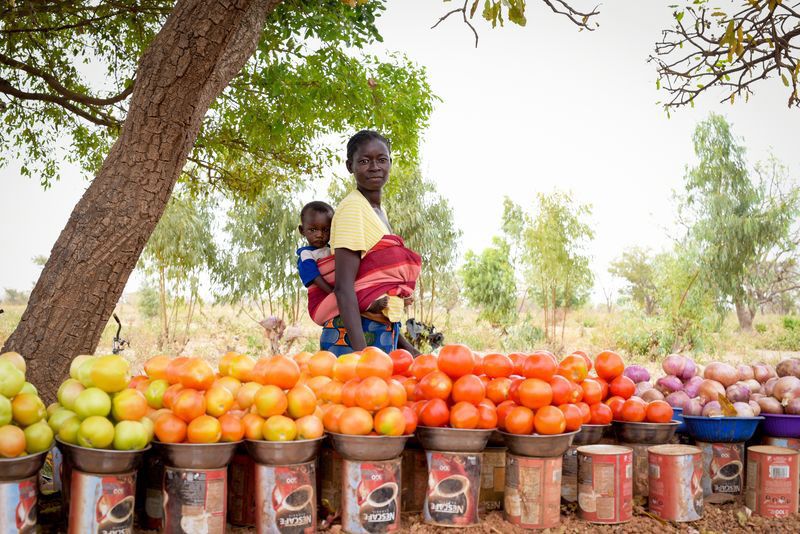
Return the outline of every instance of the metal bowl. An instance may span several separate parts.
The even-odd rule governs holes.
[[[577,434],[574,436],[572,444],[576,446],[596,444],[600,442],[603,437],[606,430],[611,427],[611,424],[599,425],[601,424],[583,424]]]
[[[382,461],[394,459],[401,455],[410,436],[362,436],[350,435],[328,432],[331,439],[334,450],[347,460],[356,461]]]
[[[549,435],[533,434],[529,435],[513,434],[503,432],[503,437],[509,452],[515,455],[530,457],[551,457],[562,456],[567,450],[573,442],[573,440],[579,431],[571,432],[553,435]]]
[[[42,467],[45,461],[50,448],[48,450],[20,457],[0,459],[0,480],[18,480],[30,477],[38,472]]]
[[[627,422],[619,421],[613,421],[613,426],[618,442],[642,444],[664,444],[669,442],[673,437],[678,427],[681,423],[674,420],[668,423]]]
[[[484,450],[490,437],[496,429],[462,429],[418,426],[416,429],[416,434],[422,446],[426,450],[430,450],[452,452],[480,452]]]
[[[490,436],[488,441],[487,446],[492,447],[505,447],[505,442],[502,433],[498,430],[494,430]]]
[[[276,441],[252,440],[245,440],[244,444],[249,455],[258,463],[270,465],[290,465],[308,462],[318,455],[324,437],[313,439],[280,442]]]
[[[150,445],[141,450],[123,451],[108,449],[93,449],[67,443],[56,437],[56,444],[64,457],[64,461],[70,464],[72,468],[83,472],[101,474],[113,474],[124,473],[136,470],[145,452],[150,449]]]
[[[178,468],[189,469],[214,469],[226,467],[229,463],[241,441],[233,442],[223,442],[202,444],[188,443],[166,443],[158,441],[153,441],[154,448],[159,452],[164,460],[165,465]]]

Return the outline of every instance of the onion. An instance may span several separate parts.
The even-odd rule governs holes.
[[[766,397],[767,396],[762,393],[752,393],[750,397],[750,401],[757,401],[758,399]]]
[[[687,403],[691,400],[689,396],[683,391],[678,391],[669,394],[666,398],[666,402],[670,404],[674,408],[684,408]]]
[[[793,399],[800,397],[800,379],[793,376],[785,376],[780,378],[779,377],[775,384],[772,395],[785,406]]]
[[[683,384],[680,379],[676,376],[672,375],[668,375],[659,379],[656,383],[656,388],[664,394],[668,394],[673,392],[683,390]]]
[[[678,376],[683,373],[687,359],[685,356],[677,354],[671,354],[666,357],[662,363],[662,368],[667,375],[673,375]]]
[[[751,399],[748,403],[753,410],[754,416],[759,416],[761,412],[761,408],[759,404],[755,401]]]
[[[701,383],[698,389],[698,395],[706,400],[706,402],[711,401],[716,401],[719,397],[719,395],[726,395],[725,387],[720,383],[714,380],[707,379]]]
[[[761,388],[761,384],[757,380],[753,379],[748,379],[741,382],[740,383],[745,385],[750,390],[751,394],[760,392]]]
[[[754,379],[754,373],[752,367],[749,365],[741,364],[736,367],[739,381],[745,381],[750,379]]]
[[[717,401],[711,401],[706,403],[702,411],[702,416],[707,417],[723,417],[724,415],[719,402]]]
[[[698,416],[702,415],[703,405],[699,398],[692,398],[689,402],[685,404],[683,411],[683,415]]]
[[[753,417],[755,416],[753,408],[746,402],[736,402],[732,405],[736,410],[736,415],[739,417]]]
[[[785,414],[796,415],[800,415],[800,398],[795,398],[787,403],[784,410]]]
[[[641,397],[645,402],[650,402],[656,400],[663,400],[665,399],[664,395],[657,389],[653,388],[644,392]]]
[[[762,413],[777,414],[782,414],[784,410],[780,402],[776,399],[772,397],[764,397],[757,400],[758,405],[759,404]]]
[[[650,374],[648,370],[644,367],[640,365],[632,365],[624,368],[623,375],[629,378],[636,384],[643,382],[648,382],[650,379]]]
[[[738,382],[730,386],[726,390],[726,395],[729,400],[734,403],[739,402],[747,402],[750,397],[750,390],[744,383]]]
[[[654,388],[653,384],[649,382],[640,382],[636,384],[635,389],[634,395],[641,397],[642,394],[646,391]]]
[[[706,367],[704,374],[704,378],[714,380],[720,383],[725,387],[732,385],[738,381],[738,375],[737,371],[733,366],[719,362],[713,362]]]
[[[766,364],[759,363],[752,366],[754,375],[754,378],[762,384],[768,381],[771,376],[770,370]]]
[[[686,363],[683,370],[679,376],[683,381],[689,380],[690,379],[698,374],[698,368],[694,361],[688,357],[686,359]]]
[[[773,393],[775,385],[777,382],[778,378],[774,377],[770,378],[764,383],[763,388],[764,394],[771,396]]]
[[[800,359],[792,358],[781,361],[776,368],[776,372],[778,377],[789,376],[800,377]]]
[[[701,376],[695,376],[690,379],[684,383],[683,391],[687,393],[690,398],[694,398],[698,396],[699,388],[704,380]]]

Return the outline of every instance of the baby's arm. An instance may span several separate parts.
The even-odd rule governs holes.
[[[327,294],[333,292],[333,287],[325,281],[321,274],[314,279],[312,283]]]

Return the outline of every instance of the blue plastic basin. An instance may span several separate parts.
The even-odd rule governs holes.
[[[796,415],[780,414],[764,414],[765,420],[763,426],[763,430],[764,434],[774,437],[796,438],[800,438],[800,416]]]
[[[675,433],[688,433],[688,427],[683,418],[683,409],[679,407],[673,407],[673,415],[672,420],[678,421],[681,423],[677,428]]]
[[[766,419],[762,416],[754,417],[707,417],[682,415],[683,419],[688,427],[688,432],[695,440],[714,443],[727,442],[739,442],[746,441],[752,437],[761,421]]]

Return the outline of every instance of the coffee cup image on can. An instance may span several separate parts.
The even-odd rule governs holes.
[[[37,517],[37,508],[35,499],[31,504],[30,499],[21,499],[16,509],[16,527],[19,533],[20,534],[32,534],[36,531]]]
[[[741,476],[743,469],[743,465],[741,461],[736,460],[722,465],[721,466],[716,463],[712,462],[710,472],[711,477],[714,482],[721,481],[731,480]]]
[[[470,488],[470,482],[468,478],[462,475],[453,475],[437,481],[438,482],[428,496],[428,509],[431,514],[455,514],[462,515],[467,513],[467,505],[468,501],[467,494]]]
[[[287,495],[275,510],[275,520],[282,534],[291,534],[303,532],[313,527],[313,488],[309,485],[304,485],[297,488]]]
[[[99,519],[98,523],[100,532],[112,531],[132,527],[133,522],[134,496],[127,496],[112,505],[103,502],[103,498],[98,503],[98,515]],[[101,508],[105,510],[101,516]]]
[[[395,523],[397,519],[397,504],[399,492],[399,488],[396,482],[387,482],[372,490],[367,496],[360,508],[359,517],[362,527],[369,532],[384,532],[387,524]]]
[[[210,513],[203,511],[198,514],[190,515],[183,515],[180,520],[180,527],[183,532],[194,534],[209,534],[209,519],[212,517]]]

